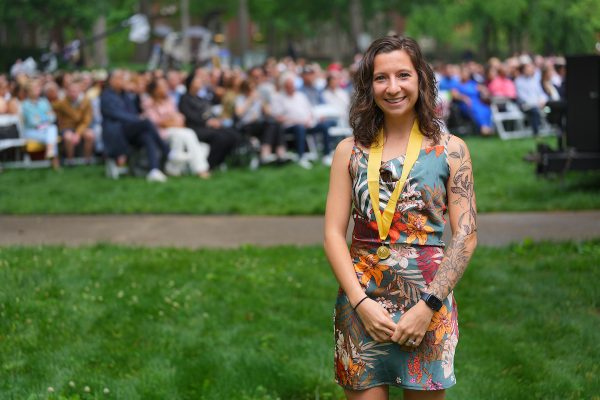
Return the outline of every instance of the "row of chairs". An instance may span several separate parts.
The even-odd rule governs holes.
[[[493,97],[491,103],[492,119],[496,131],[501,139],[505,140],[518,138],[531,137],[533,133],[531,126],[529,126],[526,115],[522,112],[517,103],[509,99],[500,97]],[[554,135],[555,131],[549,123],[542,111],[541,116],[541,125],[539,131],[539,136],[547,136]]]

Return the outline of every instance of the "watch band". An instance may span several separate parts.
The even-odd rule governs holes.
[[[443,304],[441,300],[434,295],[429,293],[422,293],[421,298],[426,303],[429,308],[436,312],[440,310]]]

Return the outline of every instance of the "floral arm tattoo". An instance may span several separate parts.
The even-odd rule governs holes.
[[[451,161],[458,166],[450,182],[449,189],[453,194],[453,203],[456,207],[456,211],[459,215],[456,232],[453,232],[452,240],[445,253],[434,279],[429,285],[428,291],[440,299],[445,299],[455,286],[462,276],[475,249],[476,243],[476,233],[477,229],[476,220],[477,215],[475,201],[474,184],[471,159],[465,145],[462,141],[459,146],[459,151],[454,151],[449,154]]]

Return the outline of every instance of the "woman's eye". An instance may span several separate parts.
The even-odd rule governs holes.
[[[385,78],[382,76],[377,76],[376,78],[375,76],[375,81],[383,81]]]
[[[410,74],[408,73],[402,73],[398,76],[401,78],[405,79],[410,77]]]

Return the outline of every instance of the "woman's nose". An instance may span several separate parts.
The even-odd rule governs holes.
[[[396,94],[400,92],[401,90],[401,86],[399,81],[395,78],[391,78],[388,85],[385,91],[389,94]]]

